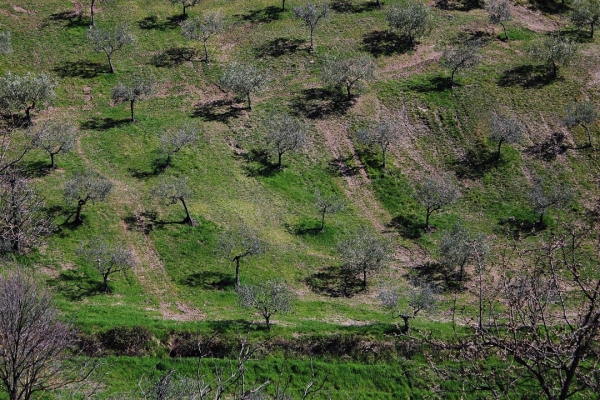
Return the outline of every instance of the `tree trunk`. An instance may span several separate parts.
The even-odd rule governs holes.
[[[496,161],[499,161],[501,156],[501,147],[503,140],[502,138],[500,141],[499,139],[498,146],[496,156]]]
[[[430,229],[429,221],[430,217],[430,216],[432,212],[430,209],[427,209],[426,214],[426,220],[425,227],[425,231],[429,231]]]
[[[363,270],[363,290],[366,290],[367,284],[367,270],[365,267]]]
[[[455,74],[457,70],[457,68],[455,68],[454,70],[453,68],[451,75],[450,88],[452,89],[454,85],[454,80]]]
[[[505,41],[509,42],[508,41],[509,39],[507,32],[506,27],[504,23],[501,23],[501,25],[503,28],[504,33],[505,37]]]
[[[167,158],[164,168],[167,169],[170,167],[171,161],[171,155],[169,152],[167,155]]]
[[[320,232],[324,232],[324,225],[325,215],[325,211],[322,212],[322,216],[321,223]]]
[[[239,256],[235,258],[236,266],[235,275],[236,287],[240,286],[240,276],[239,272],[240,268],[240,257]]]
[[[351,90],[351,85],[346,85],[347,93],[347,99],[350,100],[352,99]]]
[[[538,226],[542,226],[543,222],[544,212],[542,212],[539,217],[537,223]]]
[[[270,315],[265,315],[265,319],[266,325],[267,330],[270,331],[271,327],[270,320]]]
[[[79,199],[78,202],[77,210],[76,211],[75,222],[79,224],[83,224],[83,220],[81,216],[81,212],[82,208],[86,203],[86,201],[82,199]]]
[[[282,0],[282,11],[285,11],[285,0]]]
[[[592,22],[590,25],[591,30],[590,34],[590,38],[593,38],[594,37],[595,23],[596,22]]]
[[[108,284],[108,278],[109,274],[108,273],[104,273],[106,274],[103,274],[103,289],[104,293],[108,293],[110,292]]]
[[[387,146],[382,146],[382,157],[383,155],[382,169],[386,169],[386,156]]]
[[[377,0],[376,3],[378,8],[381,8],[382,7],[381,0]]]
[[[50,168],[55,168],[54,153],[50,153],[51,162],[50,164]]]
[[[91,18],[91,24],[90,28],[94,26],[95,26],[94,11],[94,6],[95,0],[91,0],[90,10]]]
[[[277,166],[278,170],[282,170],[282,153],[280,152],[278,152],[278,164]]]
[[[314,28],[311,28],[310,31],[310,44],[309,53],[312,54],[315,52],[314,45]]]
[[[408,334],[410,329],[409,322],[410,316],[406,315],[401,315],[400,317],[403,319],[404,325],[405,326],[401,327],[401,333]]]
[[[110,69],[110,73],[115,73],[115,71],[112,61],[111,56],[107,53],[106,52],[107,56]]]
[[[182,223],[186,223],[190,225],[191,226],[195,226],[194,221],[191,217],[186,203],[184,199],[185,198],[179,198],[184,208],[186,214],[186,218],[182,221]]]
[[[183,14],[181,14],[185,17],[184,18],[187,16],[186,11],[187,7],[184,3],[183,8]]]
[[[210,62],[207,47],[207,42],[205,39],[203,42],[205,56],[205,60],[206,64],[209,64]]]
[[[555,80],[557,77],[557,66],[555,62],[553,60],[552,65],[552,69],[553,73],[552,75]]]
[[[588,126],[586,125],[584,125],[584,127],[586,130],[590,146],[594,151],[595,149],[595,148],[592,141],[591,132]]]
[[[251,100],[250,93],[247,93],[247,100],[248,106],[248,110],[252,110]]]
[[[31,105],[27,107],[25,111],[28,125],[33,125],[32,119],[31,116],[31,111],[35,108],[36,104],[35,100]]]
[[[135,100],[131,100],[130,103],[130,113],[131,115],[130,120],[133,122],[135,122],[134,111],[134,106]]]

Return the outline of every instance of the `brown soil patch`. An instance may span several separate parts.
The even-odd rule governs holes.
[[[30,14],[34,14],[35,12],[36,11],[28,10],[27,10],[19,6],[13,6],[13,10],[20,13]]]
[[[558,26],[557,22],[542,14],[531,10],[523,6],[517,6],[511,5],[511,13],[513,17],[513,20],[534,32],[549,32],[558,30]]]
[[[429,66],[438,62],[442,54],[442,52],[435,50],[433,45],[431,46],[418,46],[416,50],[410,54],[404,55],[391,59],[379,72],[382,77],[388,78],[407,77],[414,74],[421,73],[426,70]]]

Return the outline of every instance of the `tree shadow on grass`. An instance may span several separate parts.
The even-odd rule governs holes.
[[[148,210],[143,210],[140,212],[132,212],[123,219],[128,230],[141,232],[145,235],[149,234],[154,228],[156,219],[158,215],[156,211]]]
[[[559,155],[566,153],[570,149],[574,148],[565,144],[564,141],[566,137],[562,132],[554,132],[552,135],[542,142],[532,145],[525,149],[525,153],[536,157],[545,161],[552,161]],[[589,143],[588,145],[585,147],[589,147]]]
[[[328,89],[320,88],[303,89],[300,94],[293,99],[290,106],[295,113],[311,119],[316,119],[328,116],[335,115],[340,116],[345,115],[354,103],[354,98],[349,99],[338,91],[332,91]]]
[[[453,271],[443,264],[436,262],[425,262],[424,264],[418,265],[412,268],[409,273],[409,279],[418,282],[433,282],[444,291],[458,291],[463,289],[467,277],[463,276],[461,281],[460,272],[458,271]]]
[[[221,272],[207,271],[201,271],[203,272],[194,273],[183,279],[181,283],[190,287],[203,289],[206,290],[215,289],[220,290],[233,289],[235,286],[235,278],[230,274],[226,274]]]
[[[371,11],[376,10],[380,8],[376,2],[365,2],[358,4],[353,4],[351,0],[334,0],[329,4],[332,10],[338,13],[359,13]]]
[[[78,61],[65,61],[61,62],[54,67],[53,70],[57,75],[63,78],[68,77],[78,77],[87,79],[96,77],[102,74],[111,72],[109,66],[101,63],[86,61],[88,60],[80,60]]]
[[[258,9],[249,11],[244,14],[237,14],[233,16],[239,18],[244,21],[248,21],[254,23],[267,23],[279,20],[280,19],[280,15],[283,11],[280,7],[272,6],[268,6],[262,9]]]
[[[50,285],[55,286],[58,292],[71,301],[78,301],[84,299],[82,298],[103,294],[103,283],[98,279],[94,279],[87,276],[87,274],[74,270],[66,270],[61,272],[57,278],[50,282]]]
[[[391,220],[388,226],[397,230],[400,235],[404,238],[409,239],[418,239],[422,237],[425,228],[425,224],[415,217],[411,215],[399,215]]]
[[[41,178],[46,176],[50,174],[53,170],[49,165],[49,161],[43,161],[37,160],[39,161],[23,162],[23,172],[26,177],[31,178]]]
[[[279,170],[277,164],[270,162],[269,158],[270,154],[268,150],[260,149],[253,149],[241,155],[246,161],[247,163],[244,168],[248,176],[258,176],[267,177],[275,175]]]
[[[206,121],[215,121],[225,123],[227,123],[229,119],[236,118],[241,115],[245,108],[234,107],[235,102],[230,99],[219,99],[204,103],[199,103],[194,106],[194,110],[191,116],[194,118],[200,118]]]
[[[452,82],[450,77],[442,76],[433,76],[425,79],[424,81],[413,82],[408,84],[408,88],[413,91],[424,93],[438,92],[442,92],[446,90],[450,90],[454,87],[461,86],[456,82]]]
[[[174,47],[169,49],[168,49],[163,52],[152,57],[150,61],[150,64],[158,68],[163,67],[171,68],[176,67],[188,61],[192,61],[195,56],[197,55],[197,51],[195,49],[187,47]]]
[[[149,16],[138,21],[138,27],[143,30],[156,30],[163,31],[178,28],[181,20],[181,15],[167,17],[167,20],[164,22],[159,22],[157,16],[153,15],[154,16]]]
[[[348,276],[342,273],[339,267],[335,266],[330,266],[324,268],[319,271],[308,276],[305,280],[305,282],[312,291],[319,294],[334,297],[351,297],[364,290],[362,280],[358,279],[354,276]]]
[[[567,7],[563,7],[561,1],[545,0],[529,0],[529,6],[534,9],[541,11],[545,14],[559,14],[566,11]]]
[[[66,22],[66,27],[70,28],[87,27],[91,26],[91,18],[83,17],[82,13],[71,10],[69,11],[64,11],[51,14],[48,18],[52,21]]]
[[[504,71],[497,84],[502,87],[519,86],[525,88],[537,88],[542,87],[551,83],[557,79],[552,74],[552,68],[545,65],[524,65],[516,67]]]
[[[510,216],[512,217],[503,218],[498,221],[498,225],[495,230],[497,232],[513,238],[518,239],[527,236],[534,236],[538,232],[546,229],[546,224],[542,221],[541,225],[536,218],[530,218],[519,216]]]
[[[260,58],[267,57],[279,57],[296,53],[301,45],[306,41],[301,39],[281,38],[281,37],[269,41],[260,46],[255,49],[256,57]]]
[[[88,130],[108,130],[122,125],[131,123],[131,120],[129,118],[121,119],[116,119],[108,117],[106,118],[94,117],[89,120],[81,123],[80,128]]]
[[[461,11],[466,12],[470,11],[474,9],[482,8],[483,4],[483,1],[477,0],[436,0],[435,7],[445,10],[456,11]]]
[[[334,175],[342,177],[349,177],[358,175],[360,172],[360,167],[356,166],[351,166],[349,162],[354,161],[354,156],[350,155],[346,157],[339,157],[332,160],[328,162],[328,170]]]
[[[481,147],[474,149],[469,149],[464,157],[454,162],[452,166],[456,174],[459,179],[477,179],[483,177],[488,172],[504,163],[503,159],[497,160],[495,152],[489,152],[486,148]]]
[[[414,44],[405,38],[391,31],[385,30],[387,31],[373,31],[365,34],[362,41],[363,47],[365,50],[375,57],[406,53],[408,51],[414,48]]]

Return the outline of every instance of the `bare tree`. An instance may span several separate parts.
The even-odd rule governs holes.
[[[272,115],[267,121],[266,126],[268,134],[267,141],[267,145],[277,153],[278,159],[277,169],[282,170],[282,156],[286,153],[300,150],[306,145],[308,140],[307,135],[307,128],[305,123],[298,119],[292,117],[287,113]]]
[[[210,62],[207,46],[208,40],[213,36],[221,32],[224,27],[224,18],[222,14],[217,12],[210,12],[201,17],[197,17],[191,20],[184,22],[181,27],[184,38],[188,40],[202,40],[205,54],[205,61],[208,65]]]
[[[397,288],[385,288],[380,291],[378,297],[382,306],[387,309],[392,311],[396,317],[403,318],[404,326],[400,328],[402,333],[408,334],[410,330],[409,320],[416,317],[419,312],[434,312],[439,300],[439,288],[432,283],[427,283],[421,282],[414,286],[411,286],[407,289],[401,290]]]
[[[33,123],[30,112],[36,109],[41,109],[51,103],[55,96],[55,89],[58,83],[47,74],[41,73],[37,75],[30,73],[23,75],[17,75],[9,72],[0,79],[0,103],[3,108],[11,112],[16,111],[24,110],[29,126]]]
[[[505,38],[508,42],[509,39],[506,28],[506,22],[510,21],[512,17],[510,9],[510,0],[488,0],[485,4],[485,8],[488,14],[489,21],[495,24],[500,24],[502,27],[504,32]]]
[[[234,92],[238,96],[245,98],[248,104],[248,109],[251,110],[251,94],[258,93],[267,86],[271,78],[270,72],[253,64],[248,64],[233,62],[224,72],[220,80],[221,87],[225,90]]]
[[[18,163],[21,162],[27,153],[34,148],[33,143],[27,136],[26,131],[12,127],[7,128],[0,128],[0,174],[11,168],[17,167]]]
[[[189,124],[182,128],[175,130],[166,130],[163,135],[160,136],[160,152],[166,154],[167,158],[164,167],[169,168],[171,164],[171,159],[173,155],[177,153],[185,147],[196,143],[199,137],[199,131],[196,126]]]
[[[292,10],[295,16],[300,19],[309,30],[310,32],[310,42],[309,53],[312,54],[315,52],[314,37],[314,33],[320,21],[328,18],[330,11],[329,5],[325,3],[317,4],[310,2],[304,5],[293,7]]]
[[[387,12],[387,21],[391,29],[395,31],[409,41],[410,45],[414,45],[416,38],[423,36],[431,29],[432,19],[432,13],[429,7],[419,0],[406,0],[401,3],[390,6]]]
[[[325,59],[321,71],[322,80],[327,86],[331,86],[337,89],[345,90],[349,101],[352,97],[352,89],[362,90],[362,83],[374,79],[375,65],[372,58],[365,54],[347,57],[341,56],[329,57]]]
[[[361,227],[348,238],[339,242],[337,246],[337,250],[342,260],[342,274],[351,278],[357,274],[362,275],[362,281],[363,291],[367,286],[367,275],[379,272],[387,266],[391,258],[392,247],[389,241],[376,235],[364,227]]]
[[[264,251],[264,246],[256,234],[247,225],[240,225],[237,229],[223,232],[218,239],[217,253],[224,257],[228,260],[235,263],[235,281],[236,287],[240,285],[240,264],[242,259],[250,256],[259,254]]]
[[[590,29],[590,38],[593,38],[596,24],[600,21],[600,0],[575,0],[571,6],[572,10],[571,19],[574,25],[580,28],[588,26]]]
[[[522,141],[524,137],[524,126],[518,119],[509,115],[494,112],[491,117],[490,122],[490,139],[498,143],[496,155],[496,160],[500,160],[501,152],[501,147],[504,142],[509,144],[518,143]]]
[[[335,194],[329,195],[322,195],[318,187],[315,191],[315,205],[321,217],[321,222],[320,231],[323,232],[325,225],[325,214],[333,214],[338,212],[344,209],[345,203],[342,198]]]
[[[258,310],[264,319],[268,331],[271,327],[270,319],[275,313],[284,314],[290,311],[293,305],[294,295],[287,287],[283,281],[275,280],[269,280],[256,285],[241,285],[236,288],[240,305],[245,308],[252,308]]]
[[[78,172],[70,179],[65,182],[64,196],[67,201],[77,201],[77,207],[75,217],[75,223],[83,224],[83,220],[81,216],[81,212],[84,206],[90,201],[93,203],[106,200],[106,199],[112,188],[112,183],[107,179],[90,169],[83,172]]]
[[[426,210],[426,216],[425,231],[432,230],[429,222],[432,212],[440,210],[447,206],[452,204],[457,201],[460,196],[460,192],[457,186],[447,177],[441,179],[437,178],[427,177],[417,191],[417,198]]]
[[[37,129],[35,128],[31,128],[29,134],[35,146],[44,150],[50,155],[50,168],[55,168],[55,155],[67,153],[74,148],[76,137],[76,130],[71,123],[48,123]]]
[[[544,216],[549,208],[563,209],[567,207],[571,202],[574,196],[573,189],[564,183],[560,183],[546,182],[542,177],[538,176],[534,180],[533,185],[529,194],[529,199],[533,207],[533,212],[539,216],[537,223],[538,225],[542,225]]]
[[[187,8],[192,7],[201,3],[201,0],[170,0],[172,5],[173,4],[180,4],[183,8],[182,14],[185,18],[187,15]]]
[[[585,129],[588,137],[589,144],[592,149],[595,149],[592,139],[591,132],[591,127],[599,116],[593,103],[588,101],[583,101],[581,102],[576,102],[568,104],[565,108],[565,122],[568,127],[572,128],[579,125]]]
[[[552,78],[558,78],[558,67],[569,65],[576,55],[577,47],[576,43],[568,39],[562,37],[557,34],[553,34],[536,43],[532,44],[529,50],[529,53],[532,58],[546,65],[552,66]]]
[[[377,146],[381,149],[383,161],[382,162],[382,169],[386,168],[386,157],[388,148],[393,142],[397,142],[400,137],[398,124],[390,117],[388,116],[383,118],[380,122],[370,124],[370,126],[364,129],[360,129],[357,133],[357,139],[359,143],[369,146]]]
[[[132,35],[128,30],[126,25],[123,24],[118,26],[105,29],[93,27],[87,31],[86,35],[87,39],[93,47],[95,52],[104,52],[107,57],[111,73],[116,72],[112,62],[112,56],[115,51],[119,51],[129,44],[133,43],[134,39]]]
[[[196,221],[191,216],[186,201],[193,197],[194,193],[192,189],[187,182],[187,178],[175,177],[163,177],[152,190],[152,195],[157,198],[162,199],[166,199],[171,206],[180,202],[181,202],[187,216],[183,219],[182,223],[192,226],[196,226]]]
[[[112,100],[117,104],[124,102],[130,102],[130,118],[132,122],[135,122],[134,107],[135,102],[150,97],[154,93],[155,83],[155,78],[151,75],[136,75],[131,78],[130,82],[126,83],[119,81],[116,86],[113,87],[111,93]]]
[[[12,53],[13,50],[11,40],[11,34],[8,30],[4,32],[0,32],[0,54],[8,54]]]
[[[451,71],[450,84],[451,89],[454,86],[456,73],[460,70],[471,68],[477,65],[480,61],[481,43],[479,40],[465,40],[456,45],[448,47],[444,50],[441,58],[441,62],[443,66]]]
[[[0,275],[0,382],[7,392],[9,400],[29,400],[74,382],[80,382],[88,378],[93,369],[74,364],[67,358],[75,348],[77,340],[72,327],[60,321],[58,312],[53,305],[51,295],[36,283],[34,279],[20,270],[4,275]]]
[[[77,253],[85,259],[88,263],[93,263],[97,271],[101,274],[103,281],[103,293],[109,293],[110,289],[108,283],[110,275],[128,270],[135,266],[135,261],[131,250],[121,244],[112,244],[102,240],[96,239],[84,244],[80,244]]]

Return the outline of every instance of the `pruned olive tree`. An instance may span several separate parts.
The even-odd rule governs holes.
[[[325,58],[321,71],[321,77],[326,86],[332,87],[338,90],[344,90],[349,101],[352,97],[352,90],[361,90],[364,83],[373,79],[375,71],[375,65],[372,58],[366,54],[358,54],[356,55],[347,57],[343,56],[335,56]]]
[[[250,111],[252,107],[251,99],[251,95],[259,92],[267,86],[271,79],[271,73],[267,70],[260,67],[254,64],[233,62],[224,71],[220,81],[222,89],[228,91],[232,91],[234,94],[247,100],[248,108]]]
[[[134,42],[134,37],[129,31],[126,25],[122,24],[121,25],[110,27],[105,29],[103,28],[93,27],[87,31],[86,35],[87,39],[95,51],[99,53],[104,52],[107,57],[111,73],[116,72],[112,62],[112,57],[115,52]]]
[[[461,70],[472,68],[479,64],[482,44],[479,40],[465,40],[455,45],[447,47],[444,51],[440,60],[440,61],[443,66],[451,71],[450,82],[450,88],[454,87],[455,81],[455,75]]]
[[[218,12],[208,12],[201,17],[197,17],[187,21],[182,24],[181,29],[183,37],[188,40],[201,40],[203,43],[205,57],[205,61],[208,65],[210,62],[207,45],[208,40],[213,36],[221,32],[224,27],[224,18],[222,14]]]
[[[9,54],[13,51],[11,39],[11,34],[8,30],[4,32],[0,32],[0,54]]]
[[[529,55],[533,59],[551,67],[552,69],[552,77],[557,79],[559,66],[567,66],[575,58],[578,46],[575,42],[567,38],[562,37],[557,34],[554,34],[546,37],[540,41],[533,43],[529,49]]]
[[[394,313],[394,317],[398,317],[403,320],[404,326],[400,327],[400,331],[405,334],[410,333],[410,329],[409,320],[416,317],[421,312],[434,312],[439,301],[439,288],[430,282],[421,282],[413,286],[401,289],[397,288],[383,288],[379,293],[378,298],[382,307],[389,310]]]
[[[122,244],[113,244],[100,239],[96,239],[86,243],[81,243],[76,253],[93,265],[96,270],[100,273],[103,281],[103,293],[110,293],[109,282],[109,277],[115,273],[127,271],[135,266],[135,260],[133,254],[129,248]]]
[[[487,253],[487,247],[485,237],[471,233],[459,220],[453,225],[451,229],[444,231],[438,245],[438,250],[440,258],[440,264],[444,266],[447,272],[454,275],[457,269],[459,274],[455,278],[460,282],[465,281],[465,268],[468,264],[475,256],[482,257]]]
[[[306,124],[302,121],[293,117],[286,113],[272,115],[266,122],[267,135],[267,146],[277,154],[277,167],[280,171],[283,167],[282,162],[282,157],[285,153],[297,151],[301,150],[307,144],[308,140],[307,128]]]
[[[238,286],[236,290],[238,297],[239,304],[243,307],[257,310],[265,320],[267,330],[270,330],[271,326],[270,318],[275,314],[284,314],[292,310],[294,298],[294,293],[288,289],[285,283],[280,280],[269,280],[255,285],[250,284]]]
[[[247,225],[242,225],[233,230],[223,232],[219,237],[216,252],[223,257],[230,261],[235,263],[235,281],[236,287],[240,285],[240,266],[241,260],[251,256],[261,254],[264,250],[264,245],[255,233]]]
[[[520,143],[524,138],[524,132],[525,128],[518,118],[506,114],[493,112],[490,121],[490,139],[498,143],[496,154],[496,161],[500,160],[501,154],[501,147],[503,143],[513,144],[516,143]]]
[[[600,21],[600,0],[574,0],[571,6],[572,11],[571,18],[574,25],[579,28],[589,27],[590,31],[590,38],[594,38],[595,27]]]
[[[18,112],[24,109],[27,122],[30,126],[33,123],[31,115],[31,111],[43,108],[50,104],[55,97],[55,89],[57,86],[57,81],[44,73],[35,74],[29,73],[22,75],[13,74],[9,72],[0,79],[0,104],[2,108],[11,112]]]
[[[119,81],[116,86],[113,87],[111,91],[111,97],[114,103],[117,104],[124,102],[129,102],[130,108],[130,120],[135,123],[134,106],[136,102],[150,97],[153,95],[155,87],[155,78],[151,75],[135,75],[126,83]]]
[[[59,154],[64,154],[69,152],[74,148],[77,132],[74,126],[69,123],[48,123],[39,128],[30,128],[29,134],[32,139],[34,146],[47,152],[50,157],[50,168],[55,168],[55,156]]]
[[[565,122],[568,127],[572,128],[576,126],[580,126],[584,128],[587,134],[589,144],[592,149],[595,149],[591,134],[591,129],[598,116],[595,105],[592,102],[586,101],[576,102],[568,104],[565,108]]]
[[[569,206],[573,199],[574,195],[573,188],[564,183],[547,182],[543,177],[538,176],[534,178],[533,184],[529,193],[529,199],[535,214],[539,215],[537,223],[538,225],[542,225],[545,214],[550,208],[563,209]]]
[[[512,17],[510,9],[510,0],[488,0],[485,4],[485,10],[487,11],[489,20],[494,24],[500,24],[503,29],[506,41],[510,40],[509,39],[506,28],[506,22],[510,21]]]
[[[181,223],[196,226],[196,221],[192,218],[188,208],[187,201],[194,196],[194,192],[188,183],[187,178],[183,177],[163,177],[152,189],[151,194],[155,197],[159,199],[167,200],[169,205],[173,205],[181,202],[185,212],[186,216]]]
[[[67,201],[76,201],[77,205],[74,222],[78,224],[83,224],[83,220],[81,214],[83,207],[90,201],[94,204],[99,201],[105,201],[111,191],[113,186],[111,181],[90,169],[83,172],[78,172],[71,178],[65,182],[64,196]]]
[[[408,41],[410,45],[414,45],[417,38],[422,37],[430,31],[432,24],[433,15],[431,9],[419,0],[404,0],[403,2],[393,5],[388,9],[386,17],[390,28]]]
[[[303,24],[310,30],[310,42],[309,53],[312,54],[315,52],[314,35],[316,29],[320,22],[328,18],[330,13],[330,6],[326,3],[317,4],[310,2],[306,4],[298,6],[292,8],[294,15],[303,22]]]
[[[317,209],[321,218],[320,232],[323,232],[325,228],[325,214],[333,214],[338,212],[344,209],[345,205],[344,201],[341,197],[336,194],[328,195],[322,195],[318,187],[315,191],[315,206]]]
[[[431,214],[436,211],[442,210],[443,208],[456,202],[460,196],[460,189],[447,177],[441,178],[427,177],[417,191],[417,198],[426,210],[426,220],[424,229],[427,231],[432,230],[429,222]]]
[[[171,165],[172,156],[180,151],[185,147],[194,145],[199,140],[199,127],[189,124],[179,129],[165,131],[160,137],[160,152],[166,155],[166,160],[164,166],[165,169],[170,167]]]
[[[382,168],[385,169],[387,164],[387,150],[391,144],[398,141],[400,137],[399,126],[391,117],[384,117],[378,122],[370,124],[370,126],[358,130],[357,137],[358,142],[364,145],[372,147],[372,146],[376,146],[380,148],[382,153]]]
[[[201,3],[201,0],[170,0],[171,4],[176,5],[181,5],[182,7],[182,14],[185,18],[187,15],[187,8],[195,6]]]

